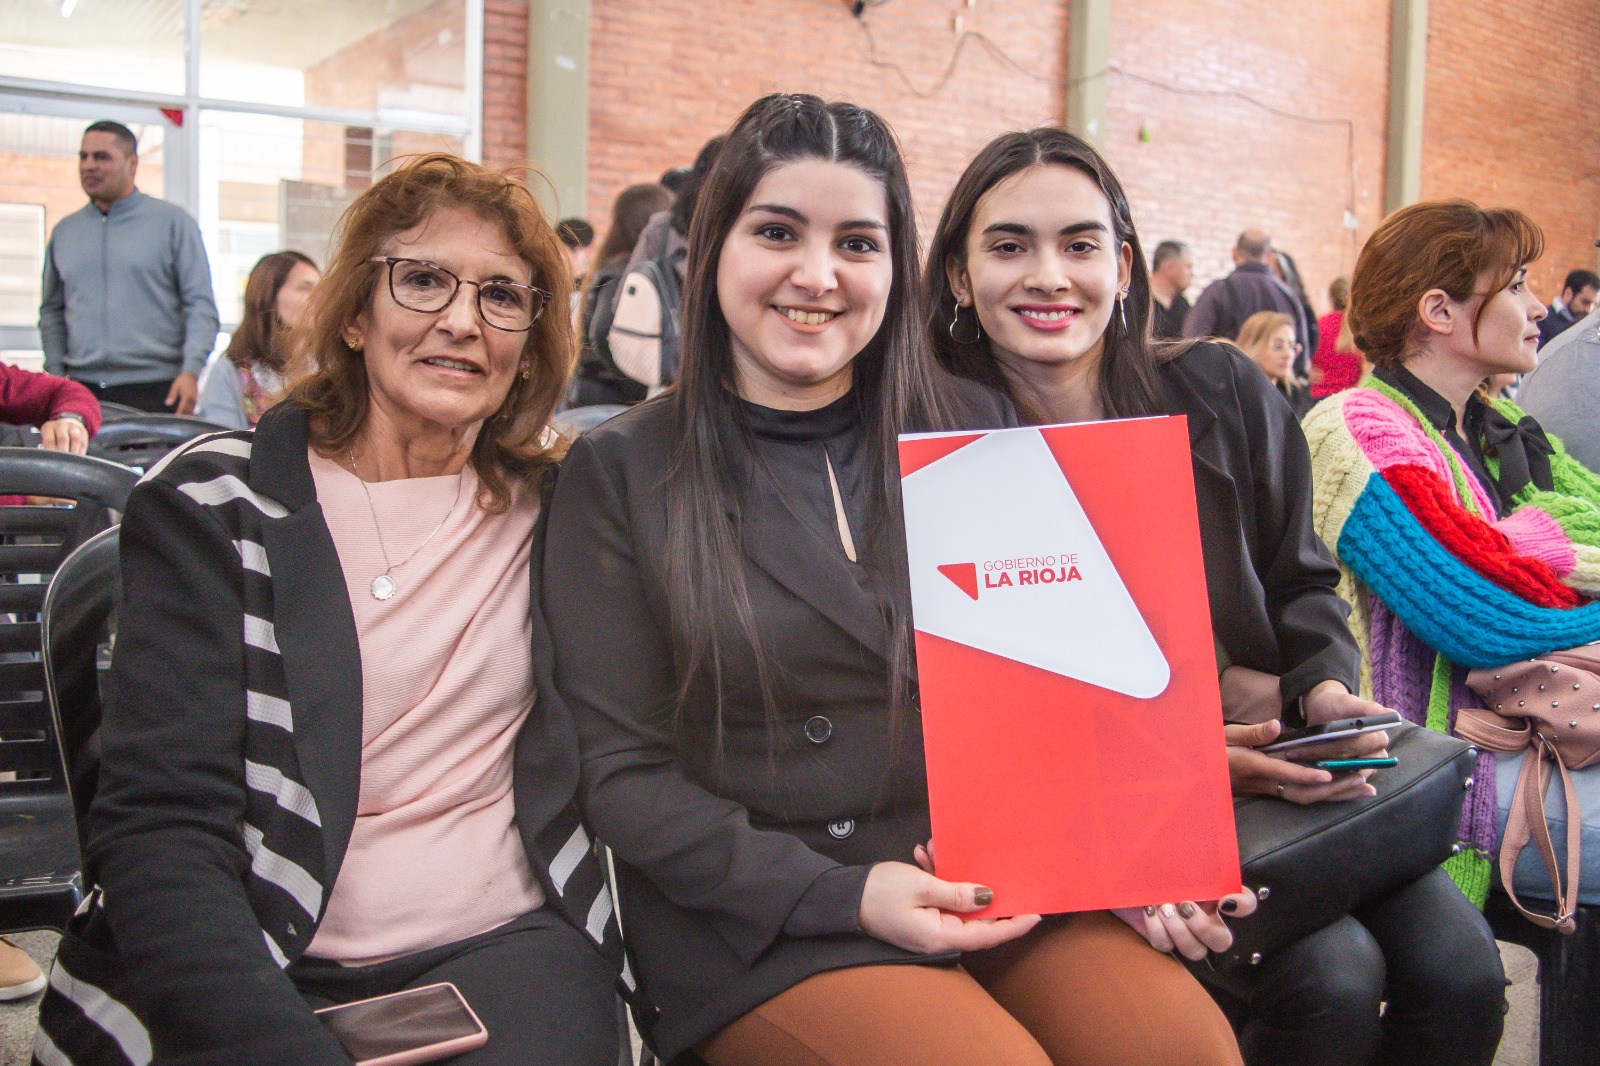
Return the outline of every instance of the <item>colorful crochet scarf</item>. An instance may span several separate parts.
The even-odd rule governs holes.
[[[1600,603],[1588,602],[1600,593],[1600,480],[1568,455],[1559,441],[1551,437],[1551,491],[1529,484],[1516,494],[1513,512],[1498,520],[1490,496],[1441,435],[1406,396],[1369,376],[1360,387],[1329,398],[1308,414],[1303,426],[1312,451],[1315,525],[1345,570],[1339,591],[1353,605],[1352,628],[1363,649],[1363,692],[1373,695],[1374,657],[1374,622],[1387,631],[1391,617],[1434,652],[1424,707],[1398,707],[1407,717],[1438,731],[1450,731],[1466,691],[1462,683],[1466,669],[1495,666],[1600,639]],[[1486,753],[1463,812],[1462,839],[1471,846],[1448,865],[1463,890],[1481,906],[1489,884],[1489,856],[1495,844],[1493,758]],[[1526,416],[1513,403],[1496,400],[1493,405],[1514,424]],[[1490,472],[1499,477],[1498,459],[1489,456]]]

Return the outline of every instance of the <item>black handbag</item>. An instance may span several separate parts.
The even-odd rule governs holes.
[[[1376,772],[1371,779],[1379,794],[1353,801],[1299,805],[1273,797],[1251,796],[1234,799],[1243,886],[1258,895],[1256,914],[1230,922],[1235,941],[1228,951],[1212,957],[1216,969],[1259,963],[1263,957],[1420,878],[1459,851],[1458,832],[1465,790],[1471,785],[1477,750],[1462,740],[1407,723],[1390,729],[1388,751],[1399,764]]]

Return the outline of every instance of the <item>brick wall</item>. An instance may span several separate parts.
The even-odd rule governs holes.
[[[1527,211],[1544,229],[1548,251],[1529,273],[1535,292],[1549,302],[1569,269],[1596,267],[1595,237],[1600,236],[1600,141],[1593,107],[1600,94],[1600,23],[1592,6],[1569,0],[1515,0],[1487,6],[1475,0],[1431,0],[1424,130],[1422,196],[1465,196],[1485,206],[1509,206]]]
[[[489,165],[499,166],[519,164],[525,161],[527,137],[527,72],[529,24],[527,0],[484,0],[484,52],[482,158]]]
[[[1356,245],[1381,219],[1384,182],[1390,0],[1347,0],[1339,4],[1300,4],[1289,17],[1282,0],[1141,0],[1114,2],[1105,145],[1108,157],[1126,186],[1147,255],[1161,239],[1176,238],[1192,245],[1197,269],[1192,301],[1206,281],[1232,270],[1231,249],[1240,229],[1260,225],[1296,260],[1318,311],[1328,310],[1327,284],[1353,268]],[[1353,162],[1350,131],[1344,124],[1315,124],[1272,113],[1229,92],[1305,118],[1353,124]],[[1344,227],[1346,208],[1351,208],[1361,228],[1354,233]]]
[[[1005,65],[976,38],[968,36],[951,79],[929,99],[919,98],[894,70],[872,66],[867,39],[843,0],[591,0],[589,215],[602,229],[615,193],[630,183],[654,180],[666,167],[689,164],[706,138],[725,129],[751,101],[771,91],[805,91],[858,103],[881,112],[902,139],[925,237],[930,232],[944,198],[972,154],[998,131],[1062,120],[1067,10],[1059,0],[980,0],[969,10],[964,0],[897,0],[866,13],[882,61],[899,64],[917,93],[932,90],[947,68],[958,40],[951,22],[960,13],[967,29],[983,33],[1028,70],[1027,76]]]
[[[1105,148],[1129,192],[1147,246],[1172,236],[1195,248],[1198,285],[1229,270],[1231,246],[1240,228],[1259,224],[1298,259],[1314,304],[1325,311],[1327,282],[1351,269],[1360,243],[1382,218],[1391,0],[1286,6],[1283,0],[1114,0]],[[1069,7],[1064,0],[895,0],[867,13],[881,60],[901,65],[915,92],[892,69],[873,65],[866,37],[842,0],[591,0],[589,217],[602,228],[619,189],[690,161],[705,137],[724,129],[751,100],[771,90],[810,91],[880,110],[902,138],[925,237],[947,192],[972,153],[997,132],[1063,118]],[[1600,23],[1583,17],[1584,0],[1510,0],[1512,8],[1487,8],[1476,0],[1432,0],[1423,157],[1423,196],[1455,195],[1528,209],[1545,228],[1551,249],[1534,272],[1535,286],[1546,296],[1569,268],[1596,264],[1592,241],[1600,230],[1600,144],[1585,107],[1600,94]],[[486,0],[485,159],[505,163],[525,150],[526,7],[515,0]],[[951,22],[959,14],[966,29],[986,35],[1015,65],[968,36],[950,80],[933,94],[959,42]],[[1313,123],[1273,113],[1228,93],[1240,94]],[[1353,210],[1358,229],[1345,229],[1345,210]]]

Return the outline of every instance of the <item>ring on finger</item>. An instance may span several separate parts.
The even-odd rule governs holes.
[[[1286,799],[1285,790],[1285,784],[1282,782],[1278,782],[1276,786],[1277,795],[1279,799]]]

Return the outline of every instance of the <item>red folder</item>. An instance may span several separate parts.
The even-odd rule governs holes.
[[[1217,678],[1185,418],[1164,417],[979,433],[903,436],[900,449],[933,837],[940,877],[991,886],[996,902],[976,917],[1065,912],[1217,898],[1241,888]]]

